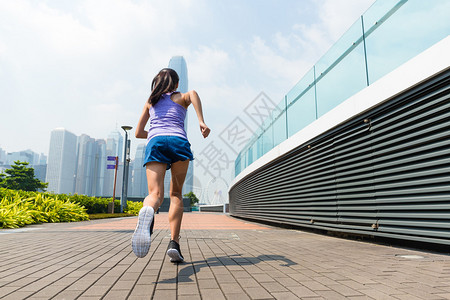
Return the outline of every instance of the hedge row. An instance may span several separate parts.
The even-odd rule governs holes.
[[[58,194],[48,193],[34,192],[15,190],[0,188],[0,199],[3,199],[5,197],[14,197],[12,196],[23,198],[35,197],[37,195],[41,195],[47,198],[52,199],[56,199],[64,201],[69,201],[73,203],[76,203],[85,208],[88,214],[103,213],[108,213],[108,204],[112,202],[112,198],[105,198],[91,197],[83,195]],[[115,212],[120,212],[120,201],[115,199]]]
[[[71,222],[88,220],[89,218],[84,207],[70,201],[56,198],[51,198],[38,193],[32,196],[23,194],[19,191],[5,193],[8,195],[0,197],[0,228],[18,228],[30,224],[52,222]]]
[[[30,224],[36,223],[53,222],[70,222],[88,220],[89,218],[88,214],[108,213],[108,204],[112,202],[112,198],[100,198],[81,195],[72,195],[22,191],[0,188],[0,228],[16,228]],[[127,201],[127,209],[123,212],[127,213],[137,215],[142,206],[142,202],[135,202]],[[120,212],[120,200],[115,200],[115,212]]]

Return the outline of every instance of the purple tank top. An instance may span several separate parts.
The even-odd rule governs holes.
[[[154,137],[166,135],[167,136],[176,136],[188,139],[184,127],[184,122],[187,110],[181,105],[172,101],[170,97],[174,93],[167,93],[162,95],[159,101],[154,106],[152,105],[149,110],[150,118],[150,128],[148,131],[147,141]]]

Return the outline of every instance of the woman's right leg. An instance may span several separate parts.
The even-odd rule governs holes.
[[[157,162],[151,162],[146,165],[146,169],[149,194],[144,200],[144,204],[139,213],[137,226],[132,237],[132,247],[133,251],[137,257],[144,257],[149,251],[151,243],[151,235],[154,219],[154,213],[160,206],[164,198],[164,180],[166,164]]]
[[[144,200],[143,206],[149,206],[153,207],[154,211],[156,212],[162,203],[164,199],[164,181],[166,169],[167,164],[158,162],[151,162],[146,164],[146,170],[148,189],[149,194]]]

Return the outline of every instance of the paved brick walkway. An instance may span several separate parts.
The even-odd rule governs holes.
[[[180,246],[187,263],[177,265],[170,263],[165,253],[170,237],[168,229],[167,214],[156,214],[155,231],[149,256],[138,260],[131,251],[130,240],[137,218],[112,219],[73,223],[35,225],[16,230],[0,230],[0,299],[237,299],[450,299],[450,256],[423,251],[411,250],[331,237],[299,231],[270,227],[235,219],[223,214],[201,213],[185,213]]]

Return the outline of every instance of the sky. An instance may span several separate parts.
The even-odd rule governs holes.
[[[373,4],[375,0],[241,0],[219,1],[197,0],[142,1],[134,0],[98,0],[94,1],[54,0],[50,1],[0,0],[0,148],[8,152],[30,149],[48,155],[51,131],[61,126],[77,135],[86,134],[94,138],[107,138],[108,134],[126,124],[135,128],[144,104],[150,93],[150,83],[159,70],[167,66],[171,56],[182,55],[188,64],[189,89],[195,89],[202,99],[205,121],[213,132],[206,141],[201,136],[193,108],[189,108],[188,134],[194,153],[200,153],[207,143],[212,140],[262,91],[277,104],[286,94],[349,27]],[[137,144],[146,142],[135,138],[132,133],[132,157]]]

